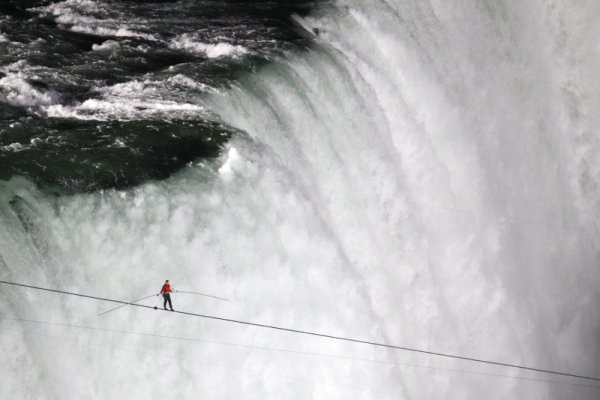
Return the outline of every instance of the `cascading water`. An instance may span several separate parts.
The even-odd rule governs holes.
[[[258,72],[241,78],[228,90],[209,94],[206,105],[226,123],[242,131],[229,140],[221,157],[213,161],[196,161],[166,180],[147,183],[128,189],[62,196],[52,195],[20,177],[0,182],[0,264],[2,279],[127,300],[157,291],[166,278],[177,288],[222,294],[230,303],[174,294],[176,309],[593,377],[600,377],[600,321],[597,310],[600,294],[598,207],[600,159],[597,134],[598,80],[593,76],[599,64],[594,22],[600,7],[589,1],[572,2],[388,1],[356,1],[338,1],[296,21],[307,30],[320,29],[315,47],[261,67]],[[588,381],[374,347],[127,307],[98,318],[111,304],[3,286],[0,326],[2,397],[42,399],[200,397],[230,399],[374,399],[596,399],[600,386]]]

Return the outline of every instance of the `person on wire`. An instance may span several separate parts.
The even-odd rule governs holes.
[[[173,291],[171,286],[169,282],[169,280],[166,280],[164,285],[163,285],[161,289],[160,294],[162,294],[164,299],[164,303],[163,306],[166,311],[167,309],[167,302],[168,302],[170,310],[174,311],[171,300],[170,293]]]

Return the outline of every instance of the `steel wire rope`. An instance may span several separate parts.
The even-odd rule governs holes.
[[[212,367],[232,370],[252,375],[256,379],[267,377],[274,377],[291,381],[298,381],[340,388],[347,390],[361,392],[368,392],[378,394],[382,394],[396,399],[398,395],[362,387],[355,387],[344,385],[329,383],[308,378],[289,375],[267,373],[246,368],[223,364],[219,364],[178,356],[167,356],[144,350],[121,347],[120,346],[97,344],[87,344],[88,346],[103,347],[109,346],[114,349],[122,351],[126,351],[150,356],[158,358],[172,359]],[[10,330],[27,334],[76,343],[83,343],[78,339],[66,338],[39,332],[29,332],[24,329],[10,329]],[[403,396],[402,398],[409,400],[417,400],[416,398]],[[0,331],[4,328],[0,327]]]
[[[134,335],[162,339],[168,339],[189,342],[212,344],[250,349],[257,349],[267,351],[281,352],[300,355],[347,360],[352,361],[408,367],[468,374],[520,380],[541,383],[547,383],[600,389],[600,386],[588,384],[535,378],[506,375],[488,372],[483,372],[433,366],[404,363],[388,360],[380,360],[324,353],[309,352],[296,350],[263,346],[224,342],[195,338],[178,336],[166,335],[154,333],[97,327],[64,323],[8,317],[0,315],[0,320],[8,320],[42,325],[63,327],[129,335]]]
[[[600,382],[600,378],[546,369],[531,367],[508,363],[463,356],[426,350],[371,341],[309,331],[272,325],[239,320],[203,314],[181,311],[171,311],[163,310],[166,312],[173,313],[239,324],[264,328],[336,340],[369,345],[373,346],[412,352],[485,364],[494,365],[541,373],[557,375]],[[124,301],[60,290],[19,283],[0,280],[2,284],[28,288],[62,294],[103,301],[162,311],[160,308],[139,304],[132,304]]]

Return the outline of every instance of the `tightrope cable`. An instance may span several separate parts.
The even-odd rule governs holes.
[[[112,333],[118,333],[126,335],[135,335],[147,337],[199,343],[208,344],[212,344],[249,349],[288,353],[298,355],[319,357],[377,364],[390,365],[403,367],[455,373],[485,376],[540,383],[575,386],[579,387],[600,389],[600,387],[590,383],[579,383],[538,378],[507,375],[496,373],[440,367],[429,365],[423,365],[404,363],[388,360],[371,359],[335,354],[310,352],[281,348],[217,341],[197,338],[177,336],[155,333],[96,327],[65,323],[34,320],[23,318],[7,317],[0,314],[0,320],[7,320],[49,326],[54,326]]]
[[[181,311],[167,311],[167,312],[221,321],[288,332],[325,338],[386,348],[436,356],[486,364],[506,367],[529,371],[563,376],[594,381],[600,382],[600,378],[538,368],[481,359],[419,349],[365,340],[339,336],[271,325],[233,319],[203,314]],[[22,287],[68,295],[132,306],[164,311],[156,307],[101,297],[42,287],[0,280],[2,284]]]

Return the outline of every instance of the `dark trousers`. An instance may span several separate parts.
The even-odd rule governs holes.
[[[169,307],[172,311],[173,309],[171,301],[170,294],[166,293],[163,294],[164,302],[163,306],[166,310],[167,301],[169,305]]]

